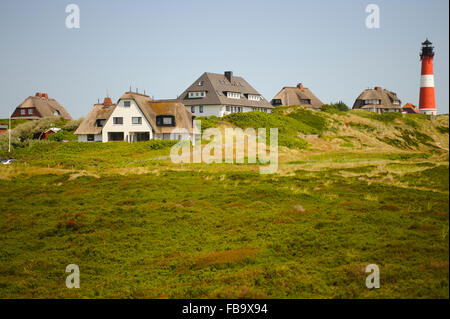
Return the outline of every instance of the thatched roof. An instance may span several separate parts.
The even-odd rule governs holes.
[[[145,116],[147,120],[157,134],[166,133],[175,133],[181,129],[186,129],[191,134],[193,133],[192,114],[185,106],[184,104],[177,100],[153,101],[149,96],[142,94],[131,92],[127,92],[120,97],[119,101],[123,99],[130,99],[134,100]],[[175,117],[175,127],[164,127],[156,125],[156,115],[171,115]]]
[[[372,89],[367,89],[362,92],[357,98],[353,106],[353,110],[354,109],[362,108],[360,109],[372,108],[376,107],[377,108],[389,109],[396,108],[401,108],[400,103],[401,105],[401,100],[397,96],[397,94],[391,91],[384,89],[380,87],[376,87]],[[381,100],[381,104],[366,104],[363,102],[367,100]],[[398,105],[393,104],[394,101],[398,101]]]
[[[100,119],[108,120],[114,110],[116,106],[115,104],[108,106],[103,105],[105,104],[95,104],[93,108],[77,129],[74,134],[80,135],[89,134],[101,134],[103,127],[96,126],[96,121]]]
[[[181,94],[178,100],[187,106],[212,105],[244,106],[255,107],[259,107],[272,109],[274,107],[267,102],[246,80],[241,77],[231,75],[231,81],[223,74],[210,73],[205,72],[190,86]],[[201,92],[206,90],[206,96],[202,98],[197,98],[193,99],[188,97],[188,92]],[[239,99],[228,98],[226,92],[232,92],[239,93],[244,96]],[[261,96],[261,100],[257,101],[248,99],[249,94]]]
[[[36,96],[30,96],[15,109],[28,108],[36,108],[36,109],[42,117],[51,117],[60,116],[67,120],[72,120],[72,118],[65,108],[58,103],[55,99],[51,98]],[[30,119],[36,119],[40,118],[36,116],[34,117],[30,117]],[[54,114],[58,112],[60,114]]]
[[[281,105],[285,106],[298,105],[302,105],[316,109],[318,109],[323,105],[322,101],[317,98],[312,92],[309,88],[305,88],[302,84],[299,84],[295,87],[283,87],[281,91],[277,94],[275,96],[272,100],[272,104],[274,104],[274,100],[281,100]],[[310,104],[304,103],[304,100],[310,100]]]

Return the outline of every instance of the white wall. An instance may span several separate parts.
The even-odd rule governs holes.
[[[149,132],[150,139],[153,139],[153,135],[152,128],[150,124],[147,120],[142,112],[139,108],[134,100],[120,100],[118,104],[113,112],[105,124],[102,131],[103,139],[102,137],[103,142],[108,142],[108,132],[124,132],[124,140],[126,141],[131,132]],[[123,124],[113,124],[113,117],[123,117]],[[142,117],[142,124],[132,124],[132,117]],[[124,101],[130,101],[130,107],[124,107]]]
[[[85,134],[81,135],[78,135],[78,142],[88,142],[87,135]],[[98,134],[94,135],[94,142],[102,142],[102,136],[101,134]]]
[[[226,111],[226,106],[222,105],[204,105],[203,108],[203,113],[199,112],[200,107],[199,106],[195,106],[195,112],[192,113],[197,117],[200,116],[213,116],[222,117],[226,115],[231,114],[231,106],[229,107],[230,111]],[[242,106],[244,107],[241,107],[243,112],[249,112],[253,111],[253,107]],[[186,106],[189,111],[191,111],[191,106]],[[271,109],[267,109],[267,113],[271,113]]]

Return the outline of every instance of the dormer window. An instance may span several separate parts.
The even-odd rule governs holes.
[[[60,114],[61,113],[57,110],[55,110],[53,114],[55,116],[59,116]]]
[[[402,103],[398,100],[394,100],[393,103],[393,105],[399,105]]]
[[[248,97],[249,100],[256,101],[260,101],[261,97],[261,96],[253,94],[249,94]]]
[[[103,127],[106,121],[105,119],[97,119],[96,122],[96,126],[99,127]]]
[[[171,115],[161,115],[156,117],[156,124],[159,126],[175,126],[175,117]]]
[[[206,96],[206,92],[205,91],[202,91],[198,92],[189,92],[188,94],[188,98],[202,98]]]
[[[311,100],[309,99],[300,99],[300,103],[303,104],[309,104],[307,105],[311,104]]]
[[[364,104],[367,105],[377,105],[381,104],[381,100],[375,99],[367,99],[369,100],[364,100]]]
[[[272,105],[274,106],[278,106],[282,105],[282,103],[281,99],[273,99],[272,101]]]
[[[227,92],[227,97],[229,98],[236,99],[240,99],[241,97],[241,93],[233,92]]]

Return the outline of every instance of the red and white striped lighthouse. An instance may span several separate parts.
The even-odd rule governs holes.
[[[422,43],[422,51],[420,57],[422,62],[421,73],[420,89],[419,108],[422,113],[428,115],[437,115],[435,100],[434,77],[433,68],[433,64],[434,52],[432,44],[427,38],[426,41]]]

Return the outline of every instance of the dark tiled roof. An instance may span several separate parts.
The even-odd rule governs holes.
[[[248,94],[260,95],[250,84],[241,77],[233,76],[231,82],[226,78],[224,74],[209,73],[205,72],[190,86],[177,99],[187,106],[208,105],[220,105],[241,106],[273,108],[261,95],[260,101],[248,100]],[[188,92],[201,92],[206,90],[206,96],[202,98],[188,98]],[[245,95],[239,99],[228,98],[225,92],[236,92]]]

